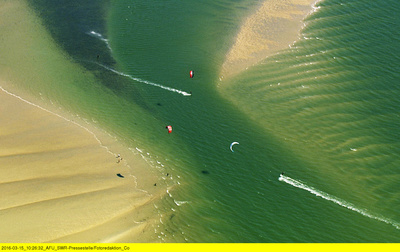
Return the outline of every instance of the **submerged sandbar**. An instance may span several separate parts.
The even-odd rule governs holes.
[[[145,191],[136,188],[136,178],[132,176],[130,169],[117,161],[115,155],[99,143],[98,139],[90,132],[78,125],[21,100],[0,89],[0,161],[0,188],[2,195],[0,202],[0,237],[3,242],[39,242],[64,241],[82,242],[149,241],[153,232],[151,206],[152,196]],[[124,178],[117,177],[117,173],[127,174]],[[150,231],[147,236],[143,234],[146,230]],[[149,208],[147,212],[142,210]]]
[[[146,242],[157,241],[154,231],[160,219],[153,203],[166,191],[161,186],[153,187],[158,178],[157,174],[151,171],[151,166],[139,155],[135,155],[125,146],[101,130],[71,119],[68,112],[49,103],[45,97],[43,101],[38,96],[42,90],[54,89],[69,81],[93,81],[91,75],[83,70],[76,64],[56,45],[43,26],[41,21],[23,0],[0,2],[0,52],[2,59],[0,71],[0,190],[2,194],[0,200],[0,238],[2,242]],[[122,162],[117,153],[121,153]],[[116,174],[124,174],[122,178]]]
[[[221,78],[228,78],[244,70],[248,67],[279,51],[287,47],[298,39],[300,30],[303,26],[303,20],[313,9],[316,0],[266,0],[260,5],[256,11],[245,20],[236,36],[235,42],[227,54],[225,61],[222,66],[221,74]]]

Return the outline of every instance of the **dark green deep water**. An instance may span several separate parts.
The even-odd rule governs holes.
[[[326,0],[317,4],[318,8],[308,17],[300,39],[289,48],[269,57],[230,80],[220,82],[218,74],[225,57],[244,18],[256,8],[260,1],[173,1],[56,1],[29,1],[58,43],[74,60],[94,73],[99,78],[98,87],[78,87],[79,93],[65,91],[56,98],[84,117],[92,118],[135,151],[142,151],[160,174],[170,173],[173,179],[164,183],[176,186],[156,205],[161,221],[154,234],[162,241],[187,242],[400,242],[399,130],[400,118],[399,110],[400,34],[399,2],[394,0],[382,2],[359,0],[348,1]],[[165,125],[173,125],[173,134],[167,134]],[[233,140],[239,142],[231,153],[229,146]],[[189,79],[189,70],[195,70],[195,78]],[[286,175],[279,179],[282,170]],[[191,96],[182,95],[191,92]]]

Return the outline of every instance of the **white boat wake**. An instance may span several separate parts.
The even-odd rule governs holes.
[[[307,191],[317,196],[341,206],[361,214],[364,216],[389,224],[393,226],[397,229],[400,229],[400,223],[394,221],[388,218],[371,213],[369,211],[357,208],[356,206],[351,203],[319,190],[307,185],[303,182],[298,180],[293,179],[287,176],[281,174],[279,178],[279,181],[281,181],[293,186]]]
[[[94,31],[90,31],[90,32],[85,33],[88,34],[88,35],[98,39],[104,42],[110,51],[112,52],[112,48],[110,47],[108,39],[104,38],[103,35]]]
[[[107,66],[101,64],[97,62],[94,62],[90,61],[110,71],[122,76],[127,77],[135,81],[149,85],[161,88],[168,91],[178,93],[184,96],[191,96],[191,93],[190,93],[180,90],[166,86],[149,81],[138,78],[118,71],[114,69]],[[87,32],[87,34],[102,41],[106,44],[110,51],[111,52],[112,52],[112,48],[110,47],[108,39],[104,38],[105,37],[101,34],[94,31],[89,31],[91,32]]]
[[[183,95],[184,96],[191,96],[191,93],[188,93],[184,91],[173,88],[159,84],[149,81],[138,78],[118,71],[114,69],[104,65],[97,63],[96,64],[110,71],[122,76],[127,77],[135,81],[149,85],[161,88],[168,91],[178,93]]]

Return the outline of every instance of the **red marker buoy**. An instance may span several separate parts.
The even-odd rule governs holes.
[[[172,126],[170,125],[165,127],[168,129],[168,133],[172,133]]]
[[[194,76],[194,71],[192,69],[190,72],[190,78],[193,78]]]

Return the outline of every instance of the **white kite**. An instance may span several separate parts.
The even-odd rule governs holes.
[[[233,152],[234,152],[232,148],[234,147],[232,146],[240,143],[238,142],[232,142],[230,146],[230,150]]]

